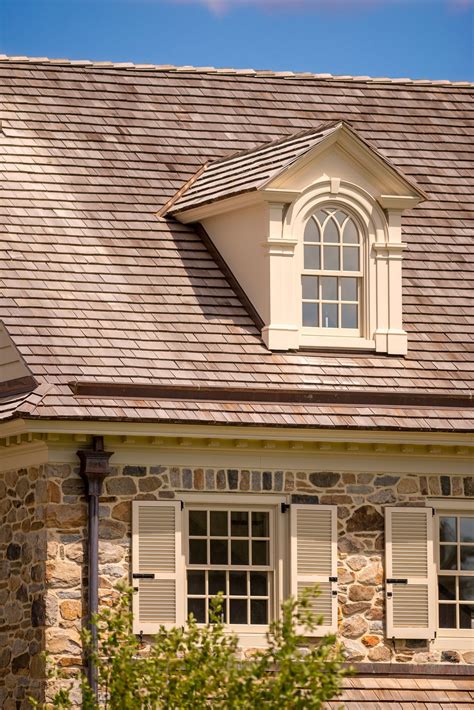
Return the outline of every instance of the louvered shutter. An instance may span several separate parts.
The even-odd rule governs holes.
[[[312,634],[317,637],[337,631],[337,508],[333,506],[292,504],[290,508],[291,524],[291,592],[293,596],[299,596],[304,588],[318,583],[320,594],[313,603],[314,613],[323,617],[323,624],[315,629]]]
[[[161,625],[168,627],[184,624],[184,560],[182,552],[182,517],[180,501],[133,501],[132,506],[132,571],[133,585],[136,592],[133,599],[134,633],[155,634]]]
[[[412,639],[430,639],[434,637],[435,623],[435,587],[433,537],[433,517],[431,508],[386,508],[385,515],[386,555],[386,602],[387,636],[391,638]]]

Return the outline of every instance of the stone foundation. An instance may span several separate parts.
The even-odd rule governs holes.
[[[311,497],[312,502],[338,506],[339,548],[339,636],[346,648],[347,658],[354,662],[447,663],[474,663],[474,652],[435,649],[425,641],[394,641],[384,639],[384,605],[383,582],[384,552],[384,506],[389,505],[424,505],[427,496],[468,498],[474,494],[473,477],[402,475],[387,474],[187,468],[133,465],[113,466],[100,501],[100,603],[112,603],[116,583],[122,579],[129,581],[131,500],[169,499],[183,491],[202,491],[261,493],[265,491]],[[77,467],[64,464],[7,473],[4,478],[8,496],[0,499],[7,522],[2,527],[1,536],[5,573],[0,584],[1,609],[9,618],[2,631],[0,657],[9,697],[24,697],[26,692],[39,688],[37,654],[44,642],[54,662],[68,674],[82,665],[80,634],[84,616],[86,587],[84,560],[86,536],[86,502]]]

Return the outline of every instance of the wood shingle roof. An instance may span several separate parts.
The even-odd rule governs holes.
[[[78,397],[71,392],[69,381],[87,381],[211,387],[215,385],[353,391],[422,392],[471,396],[474,365],[473,271],[474,227],[474,98],[472,85],[302,75],[182,69],[0,59],[0,158],[1,162],[0,219],[0,318],[41,390],[41,396],[21,397],[15,411],[28,416],[122,418],[219,423],[373,427],[472,430],[472,409],[363,406],[312,405]],[[410,338],[406,358],[371,354],[297,353],[276,354],[266,351],[258,329],[222,271],[193,228],[155,215],[203,164],[340,119],[349,123],[386,158],[418,184],[431,197],[404,217],[404,324]]]

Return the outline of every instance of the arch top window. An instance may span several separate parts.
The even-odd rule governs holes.
[[[304,249],[302,287],[302,327],[341,329],[359,331],[360,323],[361,263],[361,238],[360,231],[352,217],[340,209],[327,208],[316,211],[306,223],[304,234]]]

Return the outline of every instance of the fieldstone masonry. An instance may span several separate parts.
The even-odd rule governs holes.
[[[100,501],[100,604],[112,604],[115,592],[114,587],[120,579],[129,580],[131,503],[133,499],[149,500],[170,499],[181,491],[274,492],[292,494],[294,502],[305,501],[338,506],[339,547],[339,635],[346,648],[347,658],[353,662],[448,663],[474,663],[474,652],[432,649],[425,641],[393,641],[384,639],[383,567],[384,563],[384,505],[423,505],[426,496],[469,497],[474,495],[473,477],[403,475],[355,473],[187,468],[136,465],[132,466],[113,466]],[[3,555],[0,588],[0,612],[3,616],[0,637],[0,673],[6,684],[2,708],[14,707],[6,698],[24,698],[26,690],[38,692],[41,669],[38,653],[43,644],[58,665],[68,672],[82,665],[80,633],[84,619],[86,591],[84,562],[86,526],[86,502],[77,467],[64,464],[8,472],[0,485],[0,508],[5,519],[0,534]]]

